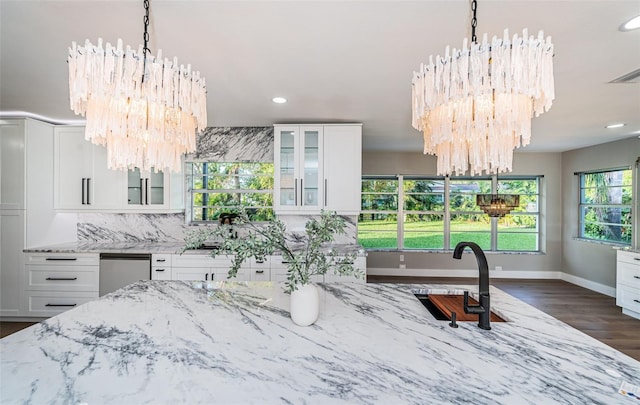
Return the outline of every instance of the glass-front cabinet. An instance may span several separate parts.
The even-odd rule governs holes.
[[[275,126],[275,199],[274,203],[276,212],[281,213],[304,211],[318,211],[322,208],[323,200],[322,162],[323,132],[323,126]]]
[[[165,191],[168,187],[166,177],[162,171],[158,171],[152,170],[148,172],[142,171],[138,168],[127,171],[127,202],[129,206],[146,206],[159,208],[167,205],[165,199]]]

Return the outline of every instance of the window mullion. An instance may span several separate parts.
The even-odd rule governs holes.
[[[404,175],[398,175],[398,191],[397,224],[397,228],[398,236],[397,234],[398,245],[398,249],[404,249]]]
[[[443,238],[443,250],[450,250],[450,191],[450,177],[446,175],[444,183],[444,220],[443,229],[444,233]]]

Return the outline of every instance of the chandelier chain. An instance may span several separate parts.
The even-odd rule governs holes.
[[[151,51],[148,47],[149,37],[148,29],[149,23],[149,0],[144,0],[143,3],[145,11],[145,14],[143,18],[144,29],[143,40],[144,43],[143,48],[143,68],[142,81],[143,83],[146,73],[146,67],[147,53]]]
[[[477,43],[476,29],[477,25],[477,19],[476,15],[477,7],[477,0],[472,0],[471,3],[471,9],[473,13],[473,15],[471,21],[471,40],[473,44]]]

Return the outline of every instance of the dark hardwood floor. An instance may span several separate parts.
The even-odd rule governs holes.
[[[554,317],[592,337],[640,361],[640,320],[622,314],[621,308],[615,305],[615,298],[592,291],[561,280],[534,280],[512,279],[498,279],[492,278],[490,284]],[[397,276],[368,276],[367,283],[407,283],[448,284],[477,284],[477,279],[469,278],[401,277]]]
[[[497,279],[493,278],[490,283],[494,286],[556,318],[592,337],[640,361],[640,320],[622,314],[621,309],[615,305],[615,299],[572,284],[561,280],[543,280]],[[459,284],[477,284],[477,279],[469,278],[451,278],[380,276],[368,276],[368,283],[378,283],[383,282],[394,283]],[[6,336],[34,324],[27,322],[0,322],[0,337]]]

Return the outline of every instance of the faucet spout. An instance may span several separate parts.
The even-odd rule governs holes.
[[[476,258],[478,264],[479,274],[479,294],[485,294],[483,293],[489,294],[489,276],[488,265],[486,257],[482,249],[476,243],[472,242],[459,242],[454,249],[453,258],[457,259],[461,259],[464,250],[467,246],[472,250]]]
[[[461,259],[464,250],[467,246],[472,250],[477,260],[479,271],[479,305],[471,306],[468,303],[468,290],[464,294],[464,309],[465,313],[478,314],[479,320],[478,326],[483,329],[487,330],[491,330],[490,321],[491,312],[490,309],[489,274],[487,260],[483,251],[476,243],[470,242],[461,242],[456,245],[452,258]]]

